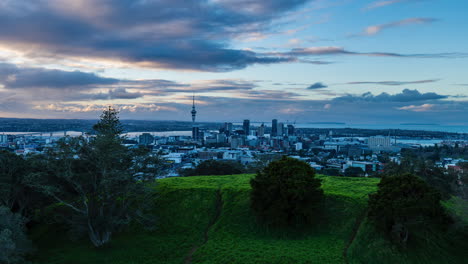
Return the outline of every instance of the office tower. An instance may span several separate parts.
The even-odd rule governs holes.
[[[196,126],[192,127],[192,138],[194,141],[198,141],[200,136],[200,134],[199,127],[194,127]]]
[[[260,137],[264,137],[265,131],[265,127],[263,123],[262,122],[261,126],[258,127],[257,132],[257,136]]]
[[[273,119],[272,122],[271,136],[277,136],[278,134],[278,124],[277,119]]]
[[[277,136],[283,136],[285,132],[284,129],[284,123],[278,123],[277,128]]]
[[[224,133],[228,136],[230,136],[232,131],[233,125],[233,124],[229,122],[225,122],[224,125],[223,129]]]
[[[243,122],[243,128],[245,135],[248,135],[246,136],[250,135],[250,120],[246,119]]]
[[[287,125],[287,132],[288,136],[294,136],[295,134],[295,127],[292,125]]]

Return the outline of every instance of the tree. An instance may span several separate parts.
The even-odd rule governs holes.
[[[16,210],[21,213],[26,207],[28,201],[23,182],[24,177],[26,173],[26,162],[22,157],[10,152],[6,151],[0,151],[0,205],[6,206],[11,210]]]
[[[365,173],[363,169],[358,167],[347,167],[344,172],[344,176],[349,177],[360,177],[364,175]]]
[[[129,149],[121,144],[123,140],[121,134],[123,130],[116,110],[110,108],[104,111],[99,122],[93,127],[96,132],[96,137],[89,140],[82,137],[72,138],[68,137],[61,140],[57,149],[51,150],[46,157],[45,165],[47,170],[30,174],[30,185],[51,197],[60,205],[69,210],[57,210],[57,215],[70,226],[70,231],[75,235],[87,234],[94,246],[99,247],[109,242],[113,233],[119,230],[132,221],[144,219],[144,206],[151,204],[145,199],[150,199],[152,192],[147,183],[152,181],[155,177],[148,177],[147,173],[139,174],[132,153]]]
[[[228,175],[239,174],[243,173],[243,166],[239,163],[235,161],[223,161],[211,160],[207,160],[202,162],[194,169],[189,169],[181,173],[185,176],[210,175]]]
[[[18,213],[12,213],[9,208],[4,206],[0,206],[0,263],[5,263],[12,264],[16,263],[21,264],[25,263],[24,256],[32,251],[32,245],[31,241],[27,237],[25,231],[25,227],[26,219]]]
[[[389,176],[383,177],[379,184],[377,193],[369,195],[369,206],[368,217],[373,222],[377,229],[388,235],[395,241],[402,243],[406,243],[411,232],[426,228],[443,226],[449,219],[440,203],[441,197],[438,191],[428,185],[423,180],[416,176],[408,174],[403,175]]]
[[[38,193],[33,191],[26,183],[25,178],[31,168],[29,161],[25,160],[23,157],[7,151],[0,151],[0,206],[2,205],[8,207],[13,212],[17,212],[25,216],[30,216],[34,208],[39,208],[44,197],[38,197]]]
[[[321,186],[321,180],[315,178],[315,171],[305,162],[293,158],[283,157],[281,160],[272,162],[255,176],[249,183],[252,187],[251,198],[251,206],[259,221],[271,226],[296,226],[309,223],[318,216],[317,210],[324,195]]]
[[[325,175],[332,176],[340,176],[341,174],[340,175],[340,170],[336,168],[327,168],[323,169],[323,171],[324,176]]]

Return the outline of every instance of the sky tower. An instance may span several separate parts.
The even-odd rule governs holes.
[[[195,97],[193,96],[193,104],[191,112],[192,118],[192,122],[195,122],[196,115],[197,111],[195,109],[195,99],[194,99]]]

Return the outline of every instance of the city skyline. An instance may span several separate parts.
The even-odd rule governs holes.
[[[248,119],[253,122],[273,119],[306,122],[343,122],[350,124],[434,123],[452,125],[468,125],[468,78],[463,72],[468,65],[468,36],[460,31],[468,22],[464,12],[468,7],[467,1],[413,0],[384,1],[380,0],[285,0],[263,1],[246,0],[134,1],[108,1],[78,0],[71,3],[63,0],[18,1],[0,1],[0,98],[0,117],[89,119],[97,117],[107,105],[118,108],[122,119],[167,120],[191,121],[190,113],[196,103],[196,112],[192,115],[197,121],[232,122]]]

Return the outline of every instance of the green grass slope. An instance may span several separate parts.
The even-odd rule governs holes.
[[[38,248],[34,263],[61,264],[108,264],[173,263],[342,263],[401,263],[382,260],[375,252],[379,252],[381,246],[387,246],[379,235],[372,231],[371,227],[366,223],[360,224],[366,208],[368,194],[376,191],[379,179],[363,178],[332,177],[320,176],[326,196],[323,212],[313,227],[306,230],[269,230],[257,224],[249,209],[250,179],[253,175],[232,175],[228,176],[208,176],[162,179],[157,187],[159,194],[154,208],[158,215],[158,227],[156,231],[133,230],[115,236],[111,244],[104,249],[95,249],[86,241],[70,242],[64,234],[35,230],[33,237]],[[390,260],[406,259],[397,251],[385,251],[382,253],[397,255]],[[424,263],[438,263],[429,261]]]

